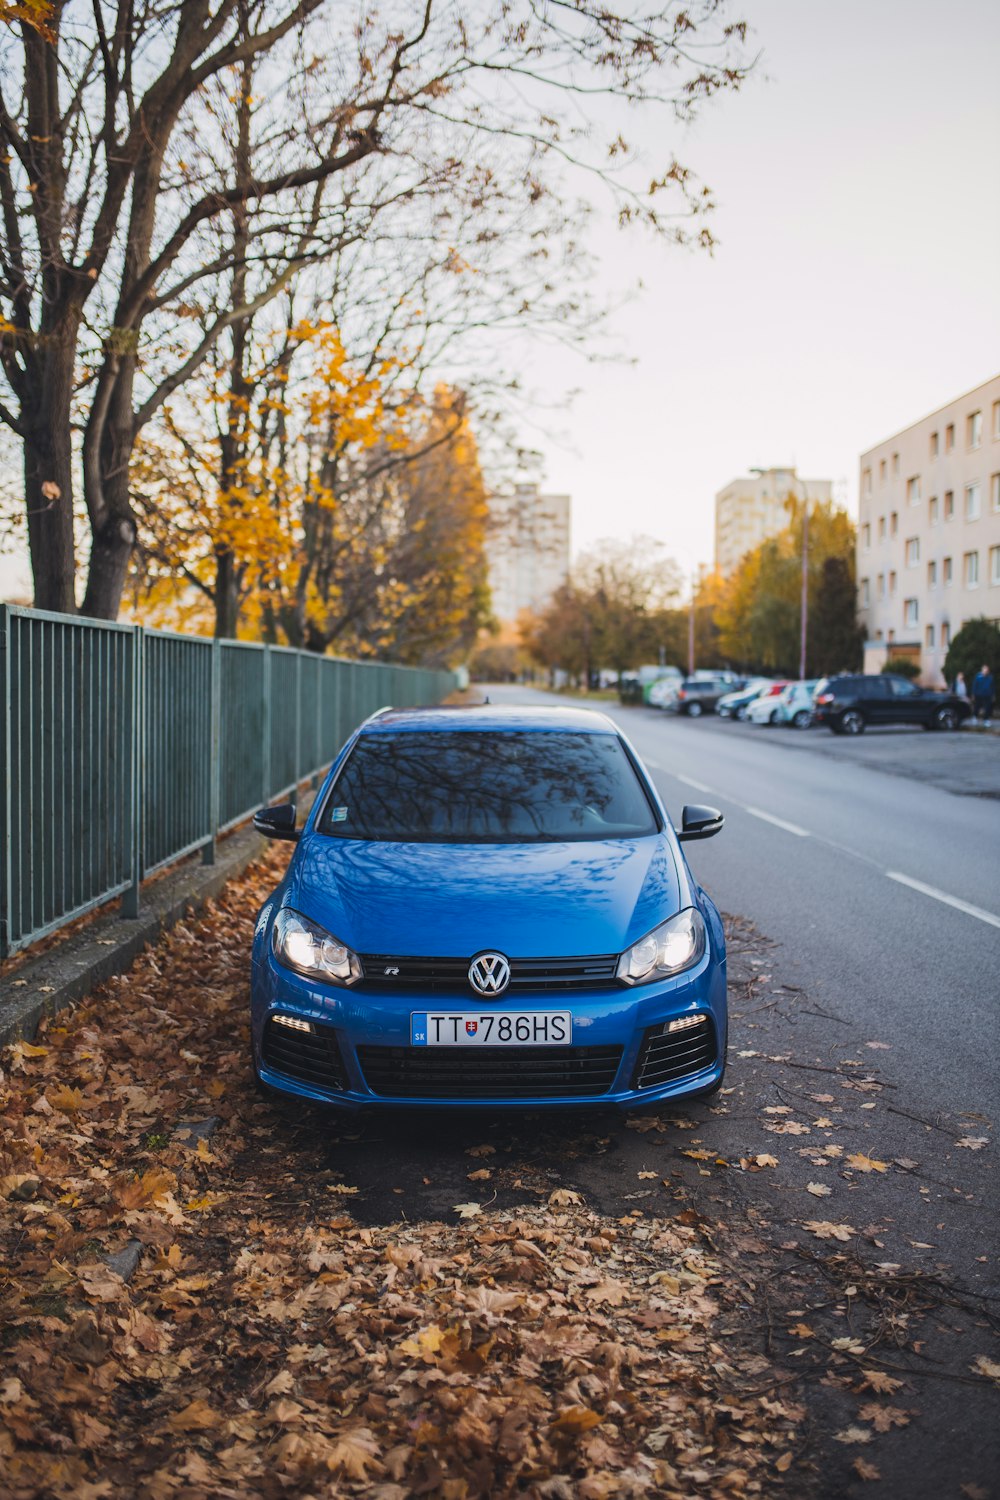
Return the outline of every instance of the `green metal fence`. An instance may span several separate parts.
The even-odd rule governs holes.
[[[142,879],[199,847],[211,861],[216,836],[329,766],[355,726],[383,705],[409,706],[440,701],[456,684],[449,672],[345,661],[284,648],[200,638],[0,605],[0,957],[15,952],[113,897],[122,896],[126,914],[137,912]]]

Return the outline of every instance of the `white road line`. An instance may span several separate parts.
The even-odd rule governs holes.
[[[744,810],[753,816],[780,828],[798,837],[806,838],[811,836],[809,831],[795,824],[785,821],[757,808],[746,806]]]
[[[1000,928],[1000,917],[994,914],[899,872],[885,871],[886,876],[893,881],[900,883],[942,903],[952,907],[996,928]]]
[[[702,792],[714,795],[712,788],[694,779],[681,775],[677,773],[673,773],[676,779],[685,785]]]

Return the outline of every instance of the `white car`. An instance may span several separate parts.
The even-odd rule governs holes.
[[[798,729],[810,728],[813,718],[813,695],[819,680],[819,678],[789,683],[777,698],[775,723],[789,725]]]
[[[779,698],[788,685],[787,681],[779,681],[773,683],[748,705],[746,715],[746,722],[759,725],[771,725],[780,723]]]
[[[683,679],[679,676],[663,676],[653,684],[649,691],[648,702],[649,706],[659,709],[669,709],[673,707],[676,701],[678,690]]]

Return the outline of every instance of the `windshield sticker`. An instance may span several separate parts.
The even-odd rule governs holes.
[[[347,820],[348,814],[348,809],[346,805],[332,808],[330,815],[331,822],[342,822]]]

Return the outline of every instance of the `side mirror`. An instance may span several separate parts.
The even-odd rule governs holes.
[[[696,805],[685,805],[682,811],[682,828],[676,833],[680,842],[710,838],[720,831],[724,824],[724,818],[721,812],[711,807]]]
[[[265,808],[253,816],[253,826],[255,831],[267,838],[295,841],[299,838],[299,832],[296,828],[297,809],[293,803],[287,803]]]

